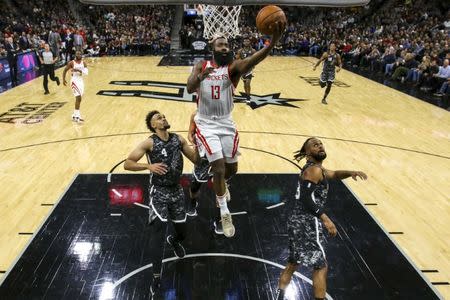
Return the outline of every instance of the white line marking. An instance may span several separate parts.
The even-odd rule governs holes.
[[[243,215],[248,213],[245,211],[240,211],[242,212],[238,212],[230,213],[230,215]]]
[[[281,206],[285,205],[285,202],[280,202],[280,203],[270,206],[266,207],[266,209],[269,209],[267,210],[271,209]]]
[[[110,183],[111,181],[111,179],[112,173],[108,173],[107,178],[107,183]]]
[[[183,259],[198,257],[231,257],[244,259],[261,262],[267,264],[283,269],[286,267],[282,265],[265,259],[250,256],[237,254],[227,253],[199,253],[195,254],[190,254],[186,255]],[[139,273],[144,270],[152,267],[152,264],[147,264],[127,274],[118,280],[114,283],[112,288],[114,289],[127,279]],[[304,281],[312,285],[312,280],[308,278],[302,274],[296,271],[294,275],[300,278]],[[162,264],[163,263],[169,262],[181,259],[177,257],[167,258],[162,260]],[[326,299],[333,300],[333,299],[327,292]]]
[[[123,214],[119,213],[111,213],[110,216],[120,216]]]
[[[122,193],[121,195],[117,190],[113,188],[112,191],[112,192],[118,196],[118,197],[122,197]]]
[[[142,208],[150,209],[150,207],[146,205],[140,203],[134,202],[133,204],[137,206],[144,207]]]
[[[103,92],[104,95],[113,95],[113,96],[117,94],[116,92]]]

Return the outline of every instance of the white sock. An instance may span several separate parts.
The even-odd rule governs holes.
[[[221,196],[216,196],[217,200],[217,201],[219,204],[220,212],[221,216],[230,213],[228,207],[227,208],[227,203],[225,195]]]
[[[74,115],[78,117],[80,116],[80,110],[74,110]]]

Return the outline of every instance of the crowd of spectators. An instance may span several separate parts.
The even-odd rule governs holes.
[[[320,56],[330,42],[336,42],[338,50],[347,66],[383,74],[391,80],[413,85],[424,90],[434,92],[437,96],[450,92],[449,83],[450,69],[448,65],[450,36],[450,19],[449,4],[436,0],[372,0],[369,6],[361,8],[341,9],[284,7],[289,21],[285,34],[273,51],[272,55],[301,55]],[[74,53],[77,49],[92,56],[115,55],[163,55],[169,53],[171,44],[170,35],[176,8],[172,6],[90,6],[67,0],[46,1],[42,0],[6,0],[0,21],[0,56],[11,57],[16,52],[43,48],[45,43],[49,43],[52,50],[63,62],[72,59]],[[244,6],[239,19],[241,36],[231,41],[233,50],[241,49],[243,37],[249,37],[255,49],[260,49],[269,42],[267,37],[259,35],[254,22],[260,6]],[[182,27],[180,31],[181,45],[187,48],[192,39],[198,38],[202,35],[203,25],[193,22]]]

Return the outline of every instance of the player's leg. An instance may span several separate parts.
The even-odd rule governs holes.
[[[219,206],[223,231],[225,236],[230,237],[234,236],[235,229],[232,223],[232,218],[227,206],[227,200],[225,178],[225,160],[223,156],[223,144],[219,135],[224,129],[223,119],[219,121],[206,120],[196,117],[195,122],[197,126],[196,135],[197,140],[200,141],[206,152],[207,158],[211,165],[211,170],[213,174],[213,186],[216,196],[216,200]]]
[[[175,255],[179,258],[184,257],[186,253],[184,248],[182,244],[186,236],[186,220],[185,201],[184,192],[181,186],[174,188],[166,188],[165,199],[168,206],[168,215],[174,226],[175,232],[174,234],[167,237],[167,241],[172,248]]]
[[[82,98],[82,97],[84,90],[84,85],[82,80],[75,80],[72,78],[71,82],[71,86],[73,93],[75,97],[75,107],[74,112],[72,116],[73,121],[79,122],[83,122],[84,120],[81,116],[80,109]]]
[[[324,97],[323,96],[322,103],[324,104],[328,104],[328,101],[327,103],[326,99],[331,89],[333,82],[331,81],[327,81],[326,86]]]
[[[325,299],[326,295],[326,290],[327,270],[327,266],[324,266],[323,268],[317,269],[314,270],[312,275],[313,285],[313,290],[314,296],[316,300],[323,299]]]
[[[247,98],[250,99],[251,89],[251,78],[243,80],[244,82],[244,88]]]
[[[209,172],[210,168],[209,161],[204,157],[202,157],[200,163],[194,166],[193,177],[189,188],[190,200],[189,206],[187,212],[187,216],[196,216],[197,214],[196,208],[198,205],[197,199],[200,193],[200,189],[202,184],[207,182],[210,176]],[[197,143],[200,145],[202,144]]]
[[[293,273],[295,272],[298,266],[298,264],[289,262],[281,274],[279,280],[277,294],[275,299],[278,300],[283,300],[284,298],[285,291],[290,282],[292,278]]]
[[[42,65],[43,75],[43,80],[44,94],[49,94],[48,85],[48,77],[49,73],[48,70],[48,66],[44,64]]]
[[[151,285],[151,292],[153,295],[158,292],[160,285],[160,281],[162,270],[163,247],[160,246],[164,244],[167,227],[168,208],[164,198],[164,191],[152,185],[149,189],[149,204],[150,208],[149,215],[150,231],[151,237],[149,240],[149,247],[153,265],[153,277]]]

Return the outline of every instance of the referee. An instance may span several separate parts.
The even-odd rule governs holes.
[[[56,82],[58,86],[60,85],[60,81],[58,77],[55,77],[54,67],[54,63],[58,60],[58,57],[54,57],[53,53],[50,50],[49,44],[45,44],[44,49],[44,51],[40,54],[39,58],[41,63],[42,69],[42,73],[44,77],[43,84],[44,89],[45,93],[43,94],[49,94],[48,85],[48,75],[52,81],[56,81]]]

